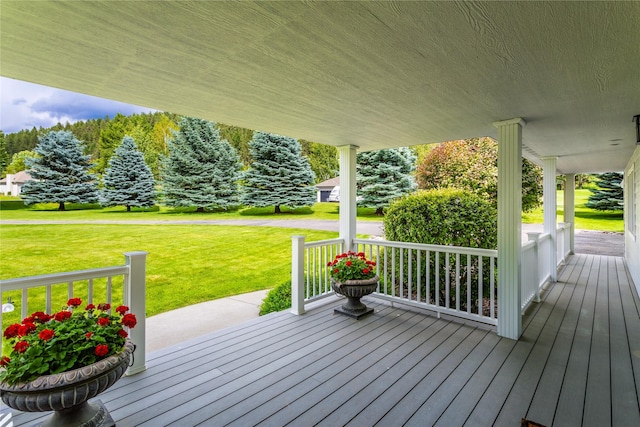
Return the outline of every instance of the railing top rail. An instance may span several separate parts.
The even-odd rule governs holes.
[[[304,247],[307,248],[317,247],[326,245],[335,244],[340,244],[344,243],[344,239],[338,238],[334,238],[336,239],[318,240],[320,241],[305,242]]]
[[[479,256],[497,257],[497,250],[451,246],[414,243],[401,242],[384,240],[354,239],[354,243],[359,244],[372,245],[390,247],[395,247],[409,249],[427,250],[432,251],[445,252],[455,254],[457,253],[462,254],[467,254]]]
[[[129,273],[129,266],[126,265],[122,266],[117,266],[68,272],[42,275],[0,280],[0,288],[4,291],[18,290],[48,285],[98,278],[121,275]]]
[[[536,247],[535,246],[537,242],[535,241],[525,241],[527,242],[523,242],[522,247],[521,246],[522,251],[528,250],[534,247]]]

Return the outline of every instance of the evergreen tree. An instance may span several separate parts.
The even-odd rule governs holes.
[[[393,200],[414,190],[415,184],[412,174],[414,168],[415,156],[407,147],[395,149],[385,149],[369,152],[357,153],[357,180],[358,196],[363,198],[357,203],[362,206],[376,208],[376,215],[382,215],[385,207]]]
[[[280,206],[286,206],[294,208],[313,205],[317,197],[316,189],[313,185],[315,176],[306,157],[302,156],[300,143],[294,138],[256,131],[250,144],[251,155],[254,161],[244,176],[244,185],[242,201],[245,205],[258,207],[275,206],[275,213],[281,213]]]
[[[98,199],[98,195],[95,177],[89,173],[90,163],[89,164],[90,155],[82,155],[82,143],[69,131],[52,131],[38,138],[39,142],[34,150],[39,157],[29,158],[26,163],[34,180],[26,182],[22,190],[22,196],[27,205],[48,202],[59,203],[59,210],[64,211],[66,202],[73,203],[95,203]]]
[[[623,190],[622,186],[623,174],[615,172],[610,172],[597,175],[596,180],[597,189],[589,189],[593,194],[589,197],[588,201],[585,205],[586,207],[603,211],[608,211],[623,210],[624,203],[623,200]]]
[[[166,161],[163,172],[163,188],[166,205],[176,207],[186,207],[195,206],[199,212],[203,212],[205,208],[221,208],[225,209],[238,205],[238,182],[241,165],[237,153],[226,140],[221,140],[219,130],[215,129],[215,123],[200,119],[185,117],[180,122],[180,130],[174,133],[173,139],[169,140],[169,155]]]
[[[104,206],[119,206],[124,205],[129,212],[132,206],[137,207],[153,207],[155,192],[153,175],[151,170],[145,162],[143,155],[137,148],[133,138],[125,135],[120,146],[116,149],[114,154],[109,161],[109,166],[103,178],[103,187],[101,194],[100,203]]]
[[[9,164],[9,156],[6,150],[6,143],[4,134],[0,129],[0,177],[4,177],[6,169]]]

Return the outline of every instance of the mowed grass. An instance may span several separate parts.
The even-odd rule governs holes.
[[[575,229],[594,230],[616,232],[624,232],[623,211],[599,211],[585,207],[589,197],[592,193],[587,189],[577,189],[575,192]],[[539,208],[534,211],[529,213],[523,213],[522,220],[525,223],[543,223],[543,209]],[[557,193],[557,222],[564,222],[564,191],[560,190]]]
[[[291,235],[305,235],[309,241],[338,237],[336,232],[267,227],[162,224],[156,225],[77,225],[67,224],[45,225],[1,225],[0,232],[2,262],[0,266],[0,279],[12,278],[120,265],[125,263],[124,252],[147,251],[147,316],[205,301],[242,293],[271,288],[289,279],[291,264]],[[42,287],[29,291],[29,312],[44,309],[44,293]],[[67,284],[54,287],[54,311],[66,302]],[[102,302],[106,283],[98,281],[94,284],[94,301]],[[20,314],[18,310],[3,316],[3,328],[19,320]],[[21,292],[5,292],[3,298],[11,297],[18,309],[21,300]],[[80,284],[76,296],[86,299],[86,284]],[[112,285],[118,301],[121,295],[122,281]]]
[[[108,220],[172,221],[225,220],[258,219],[299,220],[309,219],[324,220],[339,220],[339,203],[322,202],[317,203],[312,206],[294,209],[286,207],[281,207],[282,213],[274,214],[274,207],[256,208],[240,208],[232,210],[222,210],[202,212],[196,212],[194,208],[171,208],[163,206],[156,206],[148,209],[134,208],[129,212],[123,207],[102,208],[98,205],[86,205],[66,204],[66,211],[58,211],[58,205],[50,203],[46,204],[38,204],[26,207],[19,198],[0,197],[0,220],[36,220],[40,221],[55,220],[93,220],[97,221]],[[365,221],[380,221],[381,217],[375,214],[375,208],[361,208],[357,209],[358,220]]]

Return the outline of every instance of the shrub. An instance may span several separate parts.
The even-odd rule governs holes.
[[[276,312],[291,308],[291,280],[286,282],[282,283],[269,291],[262,303],[260,307],[259,315],[265,315],[272,312]]]
[[[497,249],[497,211],[492,204],[481,197],[464,190],[452,189],[442,189],[418,192],[404,197],[391,204],[384,219],[385,239],[396,241],[490,249]]]
[[[391,204],[384,220],[385,236],[388,240],[437,245],[492,249],[497,248],[497,213],[493,204],[477,195],[464,190],[452,189],[442,189],[419,192],[406,196]],[[467,275],[471,275],[471,281],[474,285],[470,291],[471,311],[478,312],[478,290],[476,284],[478,280],[480,267],[475,256],[469,265],[463,258],[461,262],[460,277],[456,277],[455,268],[446,268],[455,265],[455,255],[437,257],[432,251],[428,256],[428,262],[421,262],[420,277],[430,276],[430,288],[427,293],[426,284],[422,284],[422,295],[431,295],[429,303],[434,304],[436,295],[438,295],[440,305],[455,306],[455,296],[450,294],[448,302],[444,283],[447,274],[450,283],[456,283],[457,278],[461,284],[460,295],[466,295]],[[406,265],[418,265],[416,252],[403,251],[402,260]],[[401,282],[407,283],[409,279],[407,271],[401,276],[396,273],[394,285],[397,294],[406,287],[400,286]],[[483,274],[483,297],[489,296],[490,288],[488,274]],[[484,258],[482,269],[485,273],[489,271],[488,259]],[[462,310],[467,310],[467,298],[462,298],[461,305]],[[400,256],[395,259],[396,266],[395,271],[399,271]],[[436,271],[444,272],[439,276],[433,276]],[[386,277],[385,281],[391,284],[391,277]]]

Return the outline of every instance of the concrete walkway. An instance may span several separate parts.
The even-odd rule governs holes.
[[[268,289],[254,292],[218,299],[189,306],[152,316],[146,319],[146,352],[151,352],[221,329],[258,317],[260,305],[268,292]]]

